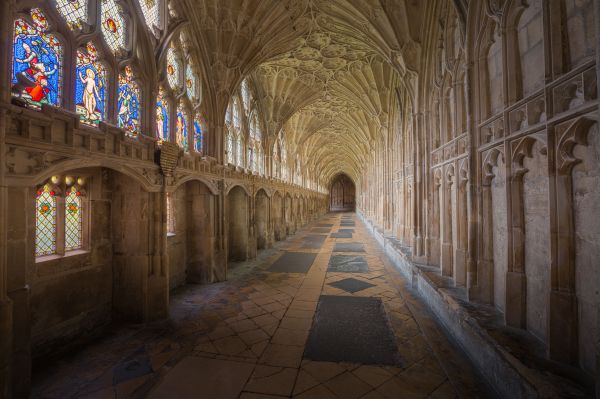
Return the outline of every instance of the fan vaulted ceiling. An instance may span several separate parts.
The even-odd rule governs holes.
[[[386,141],[398,112],[398,94],[409,87],[406,76],[418,68],[422,2],[416,0],[181,0],[180,7],[192,26],[193,37],[204,72],[206,107],[212,108],[213,114],[224,115],[231,94],[247,76],[252,83],[263,119],[269,151],[277,135],[282,134],[285,138],[290,156],[300,158],[310,174],[326,185],[337,173],[344,172],[357,181],[374,143],[380,140]]]

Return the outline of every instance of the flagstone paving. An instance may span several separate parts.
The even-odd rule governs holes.
[[[330,214],[300,230],[294,236],[259,255],[258,259],[232,266],[228,281],[206,286],[185,286],[174,293],[171,300],[169,320],[140,326],[112,327],[103,338],[85,347],[75,354],[35,367],[32,397],[40,398],[183,398],[234,399],[297,398],[303,399],[454,398],[492,397],[462,353],[454,347],[424,304],[412,294],[405,280],[394,268],[359,220],[349,238],[315,237],[315,233],[329,233],[329,224],[335,229],[355,219],[352,214]],[[355,361],[333,361],[311,360],[306,346],[309,336],[319,351],[320,338],[335,331],[344,341],[338,346]],[[341,249],[365,248],[361,256],[332,253],[337,243]],[[374,356],[369,356],[369,345],[382,337],[387,340]],[[320,315],[329,318],[325,323],[319,320]]]

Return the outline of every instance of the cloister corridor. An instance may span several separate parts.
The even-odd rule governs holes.
[[[231,268],[229,281],[209,285],[188,285],[175,292],[171,300],[169,320],[143,326],[116,328],[100,340],[67,357],[39,368],[33,375],[33,396],[43,398],[117,398],[134,397],[167,398],[256,399],[292,397],[321,399],[354,398],[422,398],[492,397],[463,353],[449,340],[425,305],[416,296],[356,215],[352,213],[329,213],[300,229],[297,234],[265,251],[252,261],[235,263]],[[333,299],[342,301],[331,308],[327,302]],[[341,233],[345,238],[334,238]]]

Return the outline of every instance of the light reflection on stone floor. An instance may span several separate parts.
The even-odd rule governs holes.
[[[406,281],[393,269],[388,260],[357,218],[355,232],[349,239],[327,237],[321,248],[306,248],[304,237],[316,234],[310,230],[318,224],[334,223],[331,232],[339,231],[341,214],[330,214],[306,227],[274,248],[261,253],[256,260],[233,266],[229,281],[207,286],[187,286],[177,291],[171,299],[171,320],[143,326],[116,329],[100,340],[86,347],[76,354],[62,359],[34,375],[33,398],[115,398],[138,397],[165,398],[233,398],[248,399],[292,397],[325,399],[330,398],[454,398],[489,397],[463,355],[452,346],[423,304],[405,287]],[[317,362],[303,359],[304,349],[320,294],[327,295],[346,295],[381,298],[394,333],[403,367],[388,367],[343,363]],[[364,243],[368,271],[361,273],[328,273],[327,268],[335,243]],[[266,270],[284,251],[309,252],[318,254],[308,273],[271,273]],[[353,293],[330,284],[350,278],[365,282],[364,288]]]

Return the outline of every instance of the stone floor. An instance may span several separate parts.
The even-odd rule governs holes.
[[[206,286],[185,286],[172,296],[170,321],[141,326],[114,328],[107,336],[72,355],[37,368],[34,377],[32,396],[38,398],[221,398],[260,399],[292,397],[305,399],[400,398],[487,398],[492,397],[460,350],[453,346],[421,301],[415,297],[360,221],[352,214],[327,214],[271,250],[263,251],[256,260],[234,265],[227,282]],[[314,361],[305,357],[305,344],[319,318],[319,299],[348,296],[373,299],[369,303],[382,304],[384,309],[376,327],[384,333],[389,331],[399,354],[394,365],[361,364],[346,362]],[[310,256],[292,256],[293,272],[274,271],[270,268],[283,255],[290,256],[290,252],[315,254],[314,262]],[[335,333],[361,347],[361,328],[344,328]],[[339,239],[340,224],[347,225],[354,221],[353,232],[347,231]],[[327,234],[327,238],[315,238],[315,234]],[[307,268],[302,266],[307,260],[313,263]]]

